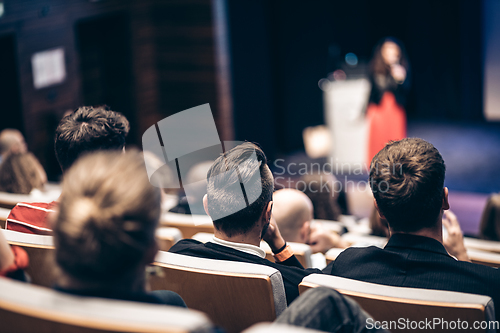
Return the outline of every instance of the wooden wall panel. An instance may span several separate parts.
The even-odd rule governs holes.
[[[233,125],[219,115],[220,90],[215,52],[217,37],[214,33],[213,8],[212,0],[108,0],[100,2],[91,2],[87,0],[47,0],[43,2],[32,0],[6,0],[5,13],[0,19],[0,36],[9,33],[15,35],[20,97],[24,122],[22,130],[26,136],[29,147],[42,162],[51,179],[57,179],[59,172],[53,152],[53,132],[64,112],[79,106],[87,99],[100,104],[109,104],[101,86],[92,91],[82,85],[100,73],[87,73],[83,80],[77,26],[82,22],[116,14],[126,17],[130,31],[128,43],[131,62],[130,77],[129,116],[133,122],[130,143],[140,145],[142,133],[155,122],[177,112],[209,102],[221,133],[230,133],[225,127]],[[34,53],[56,47],[63,47],[65,51],[67,78],[62,84],[37,90],[33,85],[31,58]],[[230,138],[224,134],[220,134],[224,138]]]

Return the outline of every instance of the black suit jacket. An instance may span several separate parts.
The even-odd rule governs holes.
[[[298,260],[293,256],[287,260],[281,263],[274,263],[264,258],[221,245],[209,242],[205,243],[190,239],[184,239],[175,244],[169,251],[175,253],[203,258],[234,261],[251,263],[264,265],[272,267],[280,271],[283,279],[287,301],[289,305],[299,294],[298,285],[305,276],[314,273],[323,273],[319,270],[315,269],[304,269]]]
[[[456,260],[449,255],[442,244],[436,240],[427,237],[405,234],[394,234],[390,239],[384,249],[375,247],[359,248],[349,248],[344,251],[331,263],[323,271],[327,274],[374,283],[395,286],[453,291],[490,296],[494,302],[497,321],[500,317],[500,270],[490,267]]]

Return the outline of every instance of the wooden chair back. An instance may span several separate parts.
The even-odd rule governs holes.
[[[30,234],[8,230],[1,230],[9,244],[22,247],[27,253],[29,258],[29,266],[25,271],[30,276],[32,284],[48,287],[52,287],[54,283],[55,271],[56,269],[55,264],[53,238],[52,236]]]
[[[492,241],[472,238],[468,237],[464,237],[464,244],[467,249],[484,251],[488,252],[499,253],[500,255],[500,241]]]
[[[45,186],[45,191],[40,193],[40,195],[33,195],[19,194],[4,192],[0,192],[0,208],[11,209],[19,202],[51,202],[57,199],[60,195],[61,189],[59,184],[51,183],[46,183]]]
[[[153,305],[136,302],[129,302],[97,298],[79,297],[32,285],[0,277],[0,319],[2,332],[29,333],[33,332],[42,333],[51,333],[55,332],[80,333],[129,332],[167,333],[198,332],[210,332],[211,324],[206,316],[198,312],[164,305]]]
[[[156,271],[154,275],[150,276],[150,285],[153,290],[171,290],[178,293],[190,308],[205,312],[214,323],[224,328],[228,333],[239,332],[258,322],[267,321],[273,321],[286,307],[286,299],[282,277],[279,271],[267,266],[247,263],[199,258],[160,251],[155,260]]]
[[[163,213],[159,223],[163,227],[171,227],[176,228],[180,230],[184,238],[192,238],[192,236],[200,232],[214,233],[214,227],[212,221],[209,216],[205,215],[194,215],[174,213]]]
[[[16,194],[4,192],[0,192],[0,208],[11,209],[18,203],[21,202],[32,202],[33,198],[28,195],[20,194]]]
[[[388,238],[384,237],[375,236],[367,235],[362,235],[354,233],[349,232],[342,235],[341,238],[351,246],[361,247],[368,246],[375,246],[383,248],[386,244],[388,242]]]
[[[176,228],[166,227],[159,227],[156,231],[155,236],[160,250],[164,251],[168,251],[175,243],[182,239],[182,234],[180,230]]]
[[[325,257],[327,265],[336,260],[337,256],[342,252],[344,251],[344,249],[338,248],[332,248],[325,253]]]
[[[1,229],[5,229],[5,226],[7,218],[10,212],[10,209],[4,208],[0,208],[0,227]]]
[[[433,318],[439,318],[442,324],[434,328],[442,332],[454,332],[458,327],[444,326],[444,321],[448,322],[467,321],[472,326],[475,321],[485,321],[494,320],[494,308],[492,299],[487,296],[437,290],[396,287],[365,282],[328,275],[313,274],[304,278],[299,287],[301,294],[308,289],[320,286],[329,287],[335,289],[340,293],[353,299],[377,321],[393,322],[394,326],[388,329],[392,332],[405,332],[416,331],[410,327],[403,329],[398,325],[400,318],[404,318],[404,322],[411,321],[416,322],[433,320]],[[490,332],[484,329],[477,332]]]
[[[467,253],[469,257],[473,263],[480,264],[492,267],[499,268],[500,268],[500,254],[498,253],[489,252],[471,249],[467,249]]]
[[[302,327],[289,325],[285,324],[269,323],[259,323],[242,332],[243,333],[316,333],[323,332],[318,330]]]

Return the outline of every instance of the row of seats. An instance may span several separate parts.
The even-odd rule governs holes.
[[[172,290],[181,295],[190,309],[198,310],[206,314],[212,323],[222,327],[228,332],[240,332],[258,322],[274,320],[287,306],[281,273],[274,268],[255,264],[198,258],[160,251],[153,265],[149,270],[152,290]],[[176,310],[167,316],[160,316],[161,309],[152,305],[137,305],[133,303],[91,299],[82,303],[80,298],[26,284],[22,284],[1,279],[0,289],[9,291],[0,295],[0,320],[15,327],[17,320],[22,321],[27,330],[21,328],[13,331],[27,332],[35,322],[43,322],[51,327],[59,325],[69,325],[86,327],[98,333],[102,322],[109,329],[113,319],[117,319],[115,331],[122,331],[125,324],[130,332],[164,332],[166,327],[177,327],[176,320],[168,323],[168,318],[182,318],[185,314],[177,314]],[[438,317],[448,321],[459,319],[471,322],[478,320],[491,320],[494,316],[493,305],[490,297],[444,291],[430,290],[384,286],[326,275],[313,274],[306,277],[299,286],[301,294],[310,288],[321,286],[333,288],[354,299],[377,320],[396,320],[400,318],[419,320]],[[31,235],[7,230],[2,230],[9,243],[23,247],[30,254],[31,264],[28,272],[32,277],[33,283],[48,287],[52,285],[52,267],[50,263],[53,247],[52,236]],[[207,323],[199,313],[192,312],[194,318],[190,323],[198,323],[197,331]],[[138,311],[124,321],[120,315],[131,311],[138,306]],[[109,313],[103,312],[103,307],[115,304],[122,304]],[[149,328],[142,327],[140,322],[152,317],[162,317],[147,323]],[[192,331],[193,326],[178,331]],[[81,320],[87,315],[94,320]],[[93,311],[106,313],[94,316]],[[162,330],[157,330],[160,325],[165,325]],[[147,309],[154,309],[146,315]],[[22,320],[27,315],[30,320]],[[7,320],[3,317],[16,318]]]
[[[193,238],[199,241],[204,242],[210,240],[214,230],[209,216],[195,216],[171,213],[163,214],[161,224],[165,227],[176,228],[180,230],[183,238]],[[500,267],[500,242],[483,240],[465,237],[464,244],[468,250],[468,254],[472,262],[487,265],[493,267]],[[361,234],[352,232],[347,232],[341,236],[350,246],[372,246],[384,247],[388,238]],[[307,245],[295,243],[291,243],[295,254],[304,267],[312,267],[311,260],[311,252]],[[342,223],[330,221],[316,221],[322,223],[325,228],[333,231],[340,232],[343,228]],[[341,250],[337,249],[333,249],[326,254],[326,262],[328,263],[334,260]],[[264,242],[260,245],[266,252],[268,260],[274,260],[269,247]],[[173,244],[168,247],[160,247],[160,249],[167,251]]]

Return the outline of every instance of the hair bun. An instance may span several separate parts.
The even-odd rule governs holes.
[[[74,218],[80,224],[84,224],[88,222],[95,217],[98,211],[98,207],[92,199],[85,197],[79,199],[74,202],[71,208],[71,214]]]

